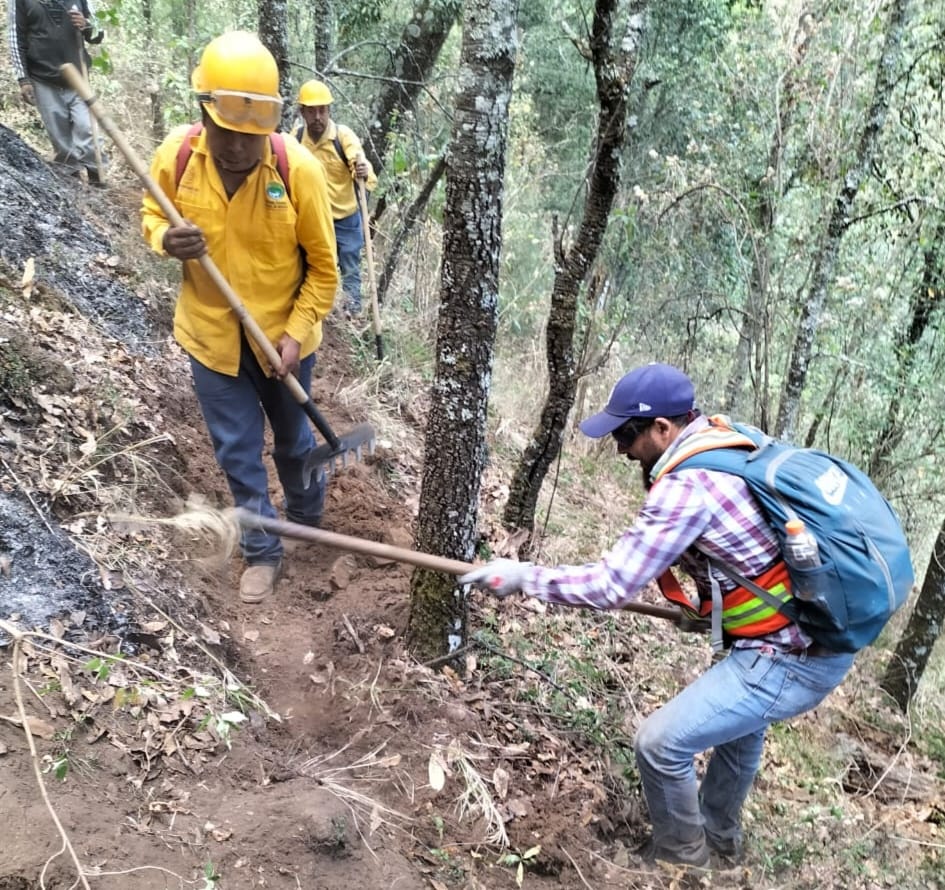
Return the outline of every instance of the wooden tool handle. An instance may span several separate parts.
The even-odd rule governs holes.
[[[186,222],[173,203],[151,176],[148,169],[101,106],[88,84],[73,65],[66,63],[60,69],[69,84],[87,105],[94,116],[124,156],[173,227],[187,226]],[[225,298],[247,332],[261,349],[273,368],[280,367],[282,360],[277,350],[244,306],[242,301],[207,253],[197,260]],[[311,399],[294,375],[288,374],[283,380],[297,402],[303,406]]]
[[[240,508],[235,511],[238,521],[242,527],[262,530],[275,535],[303,540],[350,552],[387,559],[446,574],[460,576],[478,567],[474,564],[360,538],[327,531],[282,520],[261,516]],[[680,611],[674,607],[668,607],[633,601],[624,605],[624,610],[669,620],[678,623],[681,617]]]

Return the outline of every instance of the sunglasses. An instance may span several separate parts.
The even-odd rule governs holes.
[[[238,126],[249,122],[263,129],[274,129],[281,120],[283,100],[269,96],[224,90],[214,90],[197,94],[198,101],[203,104],[212,104],[220,119],[226,123]]]
[[[629,449],[640,435],[653,425],[653,418],[631,418],[615,430],[611,434],[619,447]]]

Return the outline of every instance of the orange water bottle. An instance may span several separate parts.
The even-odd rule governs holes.
[[[821,565],[818,545],[815,537],[806,527],[803,521],[799,519],[793,519],[786,522],[785,529],[787,534],[784,544],[783,554],[786,564],[792,569],[813,569]],[[810,600],[813,596],[812,591],[806,591],[799,585],[795,583],[793,591],[794,595],[803,600]]]

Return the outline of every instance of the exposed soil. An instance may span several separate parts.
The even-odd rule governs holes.
[[[106,235],[72,216],[77,203],[88,206],[117,233],[135,227],[136,187],[118,182],[109,198],[50,180],[62,222],[24,232],[24,243],[4,242],[3,325],[28,337],[33,356],[15,375],[7,368],[0,414],[0,620],[6,620],[0,653],[0,890],[74,887],[350,890],[354,888],[580,888],[708,886],[879,887],[867,869],[836,873],[795,861],[786,877],[760,854],[776,843],[765,837],[742,867],[708,876],[646,869],[628,851],[646,830],[639,796],[621,758],[637,721],[659,703],[645,659],[662,652],[659,672],[683,682],[709,658],[700,642],[689,645],[670,628],[624,615],[616,631],[609,615],[587,625],[587,640],[626,669],[628,712],[608,754],[541,704],[535,688],[556,689],[553,664],[530,665],[521,659],[489,659],[489,646],[467,652],[465,668],[419,666],[403,651],[410,571],[404,565],[307,544],[294,544],[275,594],[260,606],[242,605],[235,594],[241,565],[236,556],[221,556],[219,542],[195,529],[167,528],[141,519],[173,516],[194,492],[211,508],[228,504],[228,494],[212,455],[181,354],[166,341],[166,317],[153,304],[165,288],[148,277],[144,250],[133,262],[90,264],[89,257],[114,255]],[[334,532],[409,547],[412,540],[419,444],[380,447],[376,455],[331,477],[324,527]],[[350,332],[332,319],[320,357],[313,395],[337,430],[359,423],[337,394],[358,377],[349,360]],[[918,796],[904,789],[889,814],[864,769],[868,824],[881,825],[895,812],[897,829],[935,845],[934,784],[918,758],[909,765],[929,784]],[[543,610],[532,604],[483,602],[473,594],[474,622],[510,645]],[[811,803],[810,789],[789,787],[772,759],[759,781],[759,792],[798,812]],[[54,232],[71,232],[81,262],[68,274],[50,259]],[[805,720],[832,733],[842,726],[843,700]],[[48,258],[35,290],[19,285],[23,262],[38,254]],[[914,856],[881,832],[871,833],[871,856]],[[598,705],[561,690],[563,707],[592,716]],[[847,822],[806,841],[839,845]],[[39,371],[58,360],[69,372],[49,381]],[[574,644],[564,623],[555,630],[561,652]],[[31,167],[33,195],[41,193],[45,168]],[[643,654],[632,634],[643,627],[653,652]],[[23,196],[0,193],[0,211]],[[899,886],[944,886],[929,872],[924,882]],[[136,279],[119,269],[142,268]]]

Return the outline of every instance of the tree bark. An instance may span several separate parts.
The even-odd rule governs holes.
[[[615,34],[615,19],[620,9],[619,0],[597,0],[589,43],[594,70],[600,112],[584,210],[575,241],[568,249],[564,245],[564,234],[556,235],[556,264],[546,336],[546,352],[549,370],[549,388],[539,422],[515,471],[503,517],[506,527],[533,529],[537,502],[544,478],[561,450],[569,413],[574,402],[577,381],[575,353],[579,293],[599,250],[620,180],[620,158],[627,131],[627,92],[635,67],[643,32],[643,1],[633,4],[628,15],[625,34]]]
[[[880,686],[891,695],[903,712],[907,710],[931,656],[934,645],[941,633],[945,616],[945,521],[943,521],[924,579],[923,584],[906,628],[898,644]]]
[[[281,126],[282,131],[290,129],[295,113],[295,108],[292,99],[294,92],[290,69],[288,47],[288,15],[287,0],[258,0],[257,8],[258,16],[258,33],[261,41],[272,54],[276,61],[279,72],[279,84],[280,94],[287,99],[283,108]]]
[[[892,0],[872,98],[856,151],[835,198],[823,241],[814,262],[808,294],[801,308],[781,399],[775,433],[780,437],[791,441],[795,437],[801,399],[806,383],[813,348],[828,290],[833,280],[842,240],[847,228],[855,198],[872,162],[897,78],[903,36],[910,0]]]
[[[901,421],[904,399],[910,374],[915,365],[918,346],[929,327],[936,307],[940,306],[945,292],[945,219],[940,219],[923,253],[923,275],[911,299],[910,324],[897,335],[895,354],[897,362],[895,388],[890,398],[884,423],[874,440],[875,444],[868,465],[868,475],[881,486],[888,474],[888,466],[890,458],[909,430]]]
[[[447,168],[436,364],[426,436],[417,539],[418,549],[470,562],[476,544],[476,518],[485,454],[486,417],[496,330],[502,210],[509,109],[516,48],[515,25],[519,0],[468,0],[464,15],[462,55]],[[412,578],[407,646],[423,662],[446,654],[464,644],[466,635],[465,598],[454,579],[417,569]]]
[[[314,59],[316,72],[321,76],[329,67],[334,49],[334,38],[335,30],[332,0],[313,0],[312,6],[314,39],[313,44]]]
[[[424,85],[462,7],[462,0],[418,0],[410,20],[403,30],[399,43],[386,70],[384,84],[377,96],[372,109],[367,136],[364,142],[365,154],[378,173],[383,169],[392,134],[395,130],[395,120],[410,110]],[[375,216],[379,216],[382,210],[379,206]]]

